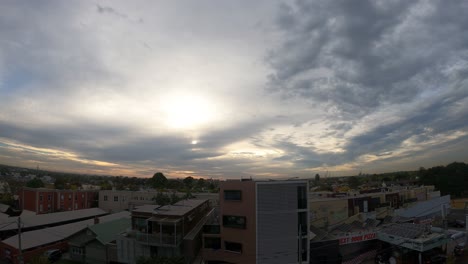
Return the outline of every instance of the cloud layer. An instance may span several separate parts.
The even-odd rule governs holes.
[[[42,4],[7,2],[0,4],[0,162],[25,166],[39,165],[43,168],[92,173],[150,176],[157,170],[174,177],[193,176],[224,178],[251,176],[270,178],[298,176],[304,177],[329,171],[336,175],[409,169],[467,160],[467,151],[459,146],[468,142],[468,32],[467,3],[463,1],[363,1],[358,3],[298,0],[293,2],[215,3],[208,1],[185,3],[166,1],[129,5],[125,2],[73,3],[50,2]]]

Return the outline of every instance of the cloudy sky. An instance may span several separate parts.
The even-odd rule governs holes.
[[[320,174],[343,175],[409,170],[468,160],[468,1],[271,1],[220,1],[210,0],[188,1],[7,1],[0,1],[0,163],[61,171],[149,177],[158,170],[170,177],[236,178],[252,176],[257,178],[304,177]]]

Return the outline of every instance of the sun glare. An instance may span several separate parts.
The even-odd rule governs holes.
[[[194,129],[204,125],[214,120],[215,116],[215,109],[212,103],[203,97],[194,95],[179,95],[177,96],[172,96],[167,99],[163,107],[166,123],[170,128],[185,129]],[[197,144],[196,139],[191,144]]]

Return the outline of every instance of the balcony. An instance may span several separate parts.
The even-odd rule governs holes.
[[[215,225],[211,224],[212,225],[204,225],[203,228],[203,233],[206,234],[220,234],[220,226],[219,224]]]
[[[140,232],[135,230],[131,230],[128,234],[130,237],[135,238],[135,240],[143,244],[151,245],[154,246],[158,246],[175,247],[179,246],[182,241],[183,237],[182,234],[177,234],[155,233],[148,233]]]

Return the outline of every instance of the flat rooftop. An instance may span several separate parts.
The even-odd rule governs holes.
[[[209,200],[205,199],[191,199],[187,200],[183,200],[171,205],[159,206],[161,205],[146,205],[138,206],[131,212],[142,213],[147,213],[163,215],[183,216],[193,209],[199,206]]]

